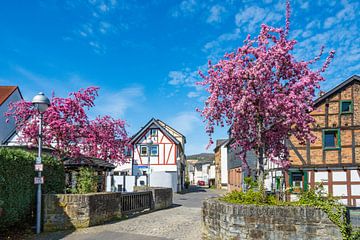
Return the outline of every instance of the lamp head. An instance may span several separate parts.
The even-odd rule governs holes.
[[[43,94],[45,93],[40,92],[32,99],[32,103],[35,108],[41,113],[43,113],[47,110],[50,105],[50,100]]]

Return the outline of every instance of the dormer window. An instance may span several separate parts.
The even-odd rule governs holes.
[[[150,133],[151,137],[157,137],[157,129],[150,129]]]
[[[343,100],[339,103],[341,104],[340,109],[341,114],[352,113],[352,101],[350,100]]]

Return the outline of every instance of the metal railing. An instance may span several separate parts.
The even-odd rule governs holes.
[[[152,192],[150,191],[146,191],[142,192],[136,192],[122,193],[121,196],[121,209],[123,214],[138,212],[148,209],[151,209],[152,205]]]

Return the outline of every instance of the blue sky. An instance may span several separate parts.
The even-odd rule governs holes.
[[[68,92],[94,85],[101,88],[99,97],[96,101],[96,107],[90,112],[92,116],[107,114],[128,120],[130,134],[134,133],[152,117],[161,119],[185,134],[187,138],[186,154],[190,154],[208,151],[212,151],[213,147],[205,149],[208,141],[201,118],[195,111],[195,107],[201,107],[207,93],[193,83],[199,80],[197,72],[200,68],[205,70],[208,59],[217,60],[227,51],[231,51],[242,44],[243,40],[248,33],[255,37],[262,22],[281,27],[285,20],[285,0],[241,1],[230,0],[216,1],[185,0],[181,1],[159,0],[134,1],[128,0],[116,0],[20,1],[1,1],[0,14],[0,85],[18,85],[26,99],[31,99],[37,92],[43,91],[50,96],[53,90],[56,95],[65,96]],[[354,74],[360,74],[360,42],[359,29],[360,21],[356,14],[360,9],[360,3],[355,1],[314,0],[316,1],[292,0],[292,13],[291,34],[298,42],[294,53],[298,59],[310,59],[316,55],[321,45],[325,45],[325,51],[336,49],[336,56],[325,76],[327,80],[322,85],[323,90],[327,90]],[[218,129],[215,138],[226,137],[226,129]]]

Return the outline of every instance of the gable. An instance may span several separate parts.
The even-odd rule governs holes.
[[[17,86],[0,86],[0,106],[11,96],[16,89],[18,89]]]
[[[137,142],[138,142],[139,138],[141,138],[149,132],[149,129],[154,128],[160,129],[163,134],[174,143],[178,145],[181,143],[165,129],[153,118],[143,127],[143,128],[132,137],[130,142],[133,144]]]
[[[331,98],[329,99],[336,97],[335,95],[336,95],[342,91],[343,91],[351,85],[355,83],[355,82],[360,83],[360,77],[356,75],[354,75],[338,85],[318,98],[314,101],[314,106],[316,107],[324,103],[325,103],[326,99]]]

